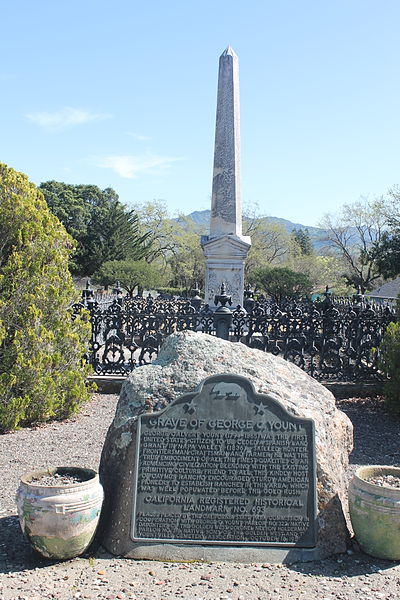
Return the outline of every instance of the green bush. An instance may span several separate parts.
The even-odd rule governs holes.
[[[313,286],[307,274],[293,271],[286,267],[263,267],[254,270],[249,276],[249,282],[256,285],[265,292],[278,303],[285,299],[297,299],[303,296],[310,294]]]
[[[160,267],[152,263],[148,263],[143,260],[138,261],[130,260],[122,260],[118,261],[108,261],[103,264],[99,270],[93,275],[93,279],[97,282],[103,285],[108,286],[119,282],[120,286],[127,291],[128,295],[132,297],[136,288],[141,289],[153,289],[155,286],[163,281],[164,277]]]
[[[74,242],[58,219],[50,213],[42,195],[25,175],[0,164],[0,432],[20,426],[42,422],[52,419],[62,419],[74,412],[80,404],[88,399],[89,391],[85,385],[87,370],[81,363],[90,327],[84,318],[73,321],[68,317],[68,308],[75,299],[76,294],[68,267],[68,258],[74,247]]]
[[[162,295],[164,294],[166,295],[177,296],[186,297],[188,294],[187,290],[183,288],[177,287],[155,287],[155,291]]]
[[[385,400],[390,409],[397,413],[400,413],[400,322],[391,322],[386,330],[380,349],[381,353],[380,362],[380,367],[388,378],[384,387]]]

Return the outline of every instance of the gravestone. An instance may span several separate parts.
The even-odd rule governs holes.
[[[133,473],[134,485],[131,539],[135,542],[167,542],[171,543],[314,547],[316,543],[316,492],[314,426],[313,420],[295,417],[273,398],[255,393],[254,387],[247,378],[222,373],[208,378],[201,383],[198,391],[181,397],[160,412],[139,416],[137,426],[137,459]]]
[[[231,560],[245,562],[294,562],[318,559],[346,550],[349,537],[342,503],[346,500],[348,457],[352,444],[352,426],[346,415],[337,409],[332,393],[293,364],[267,353],[203,334],[188,331],[170,335],[162,344],[158,357],[152,364],[134,370],[123,385],[114,420],[108,431],[101,458],[100,475],[105,491],[105,500],[101,518],[100,541],[112,553],[126,557],[168,560]]]

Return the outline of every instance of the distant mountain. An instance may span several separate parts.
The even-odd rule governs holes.
[[[282,226],[290,233],[295,229],[308,230],[314,248],[317,252],[323,247],[328,245],[326,240],[327,236],[327,231],[321,228],[310,226],[292,222],[286,219],[275,217],[263,217],[266,221],[278,224]],[[211,211],[207,209],[202,211],[194,211],[187,216],[193,221],[196,229],[200,232],[204,232],[208,230],[210,221]]]
[[[207,210],[198,211],[194,211],[187,216],[192,219],[193,222],[197,225],[202,226],[204,225],[208,227],[210,222],[211,212],[208,208]]]

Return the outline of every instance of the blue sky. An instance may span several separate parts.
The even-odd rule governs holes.
[[[0,62],[0,161],[27,174],[35,184],[52,179],[69,183],[89,183],[115,189],[125,204],[163,199],[172,213],[210,208],[218,62],[219,56],[229,43],[239,56],[241,97],[242,193],[244,203],[257,203],[262,214],[282,217],[308,225],[316,225],[325,212],[334,212],[363,196],[380,196],[400,180],[400,2],[396,0],[267,0],[193,1],[129,0],[16,0],[12,3],[3,1],[1,13]]]

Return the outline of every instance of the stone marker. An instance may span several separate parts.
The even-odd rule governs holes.
[[[210,227],[210,237],[214,237],[227,234],[242,235],[242,215],[240,165],[240,121],[239,76],[238,57],[232,48],[228,46],[219,59],[218,87],[215,138]]]
[[[250,237],[242,235],[242,215],[240,165],[240,125],[238,57],[229,45],[219,59],[219,68],[214,159],[211,208],[210,235],[202,237],[202,245],[206,261],[205,294],[205,301],[212,306],[216,295],[221,290],[221,284],[225,282],[227,294],[232,297],[233,305],[243,305],[244,273],[244,262],[251,245]]]
[[[271,545],[313,547],[316,543],[316,483],[313,420],[297,418],[287,412],[281,404],[269,396],[256,394],[253,385],[246,378],[222,373],[208,378],[201,383],[198,392],[182,396],[160,412],[142,415],[138,418],[137,433],[136,463],[133,475],[134,483],[132,525],[132,541],[216,544]]]
[[[101,459],[100,474],[105,491],[105,502],[102,514],[101,541],[111,553],[134,558],[169,559],[235,560],[245,562],[292,562],[317,559],[345,550],[349,537],[342,506],[346,498],[348,455],[352,446],[352,427],[347,417],[336,408],[332,394],[296,366],[278,357],[200,333],[184,332],[167,337],[154,364],[135,369],[123,386],[114,420],[108,432]],[[316,467],[316,523],[313,485],[314,447]],[[173,470],[178,463],[182,469],[187,457],[186,471],[180,474]],[[205,379],[223,373],[222,386],[219,390],[220,381]],[[312,441],[311,419],[315,425],[315,445]],[[204,379],[203,391],[193,392]],[[215,400],[206,400],[210,393],[218,394]],[[256,391],[246,381],[236,375],[250,379]],[[225,523],[216,525],[216,514]],[[236,528],[230,520],[231,515],[235,517]],[[284,469],[289,460],[297,461]],[[199,506],[210,506],[208,513]]]

